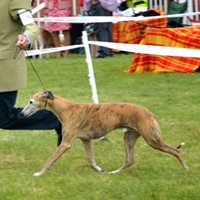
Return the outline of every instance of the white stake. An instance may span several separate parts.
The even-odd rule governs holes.
[[[94,72],[93,68],[91,55],[90,50],[90,48],[88,42],[88,38],[87,33],[88,32],[84,31],[82,33],[82,41],[85,49],[86,57],[86,61],[88,65],[88,69],[89,73],[88,75],[89,77],[90,83],[92,90],[92,98],[94,102],[95,103],[99,103],[97,91],[95,79]]]

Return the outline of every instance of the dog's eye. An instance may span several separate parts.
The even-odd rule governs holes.
[[[28,102],[31,104],[33,104],[33,101]]]

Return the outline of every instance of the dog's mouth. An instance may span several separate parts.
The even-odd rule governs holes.
[[[21,115],[24,117],[29,117],[35,113],[36,112],[32,111],[28,113],[27,113],[23,111],[22,110]]]
[[[29,117],[35,113],[33,112],[29,113],[25,116],[28,117]]]

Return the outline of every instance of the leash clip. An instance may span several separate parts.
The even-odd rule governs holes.
[[[15,53],[13,57],[14,61],[16,59],[20,51],[20,50],[17,46],[15,52]]]

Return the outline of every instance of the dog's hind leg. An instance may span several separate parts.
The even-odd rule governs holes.
[[[150,127],[147,128],[146,129],[144,125],[142,131],[141,129],[141,134],[148,144],[155,149],[159,150],[163,152],[168,153],[176,157],[179,161],[185,170],[188,171],[188,168],[185,163],[182,157],[182,155],[179,149],[181,148],[183,144],[178,146],[177,148],[174,148],[165,143],[166,142],[162,139],[160,130],[158,125],[157,122],[154,121]]]
[[[125,132],[124,139],[124,144],[126,152],[126,161],[124,165],[120,168],[117,170],[109,172],[110,173],[112,174],[117,173],[123,171],[132,165],[133,165],[134,161],[134,147],[136,142],[140,135],[138,132],[134,131],[127,131],[129,132]]]
[[[176,157],[179,161],[185,170],[188,171],[188,168],[185,163],[182,157],[182,155],[179,149],[180,148],[174,148],[165,143],[160,137],[160,141],[157,144],[153,142],[152,143],[150,139],[147,143],[152,147],[163,152],[168,153]]]
[[[92,144],[91,140],[82,140],[82,142],[86,151],[89,162],[91,167],[95,169],[97,171],[101,172],[105,172],[103,169],[98,166],[97,165],[94,159]]]

